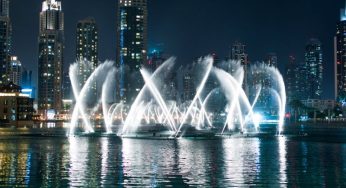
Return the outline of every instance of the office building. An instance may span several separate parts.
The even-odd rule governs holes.
[[[337,24],[336,34],[334,38],[334,55],[335,63],[334,61],[335,77],[335,99],[339,98],[339,102],[340,100],[345,101],[346,97],[346,34],[345,36],[346,30],[346,8],[342,8],[340,12],[340,20]]]
[[[95,19],[93,18],[85,18],[87,19],[80,20],[77,25],[76,53],[76,57],[78,64],[78,74],[79,88],[82,88],[85,83],[89,77],[98,65],[98,31]],[[95,80],[90,89],[89,96],[90,100],[88,100],[88,105],[94,105],[97,101],[96,84]]]
[[[22,65],[21,63],[16,56],[11,56],[11,60],[9,64],[7,70],[8,68],[8,80],[16,85],[21,85],[22,81]]]
[[[40,14],[40,23],[39,34],[38,41],[39,39],[38,74],[38,108],[40,113],[45,117],[48,111],[53,112],[51,111],[59,112],[62,106],[62,93],[63,71],[63,62],[64,40],[64,14],[62,10],[61,2],[54,0],[45,0],[42,4],[42,10]]]
[[[4,84],[9,82],[8,77],[8,65],[10,61],[11,40],[11,34],[12,30],[11,23],[9,15],[9,0],[0,0],[0,84]]]
[[[140,67],[146,63],[147,59],[147,0],[118,0],[117,23],[117,31],[116,35],[117,41],[117,47],[116,60],[117,66],[120,70],[119,76],[117,79],[117,100],[120,100],[126,103],[131,103],[143,85],[143,81],[139,72]]]
[[[242,87],[247,95],[249,94],[248,89],[249,91],[248,84],[248,63],[249,65],[248,55],[245,48],[247,46],[242,43],[237,41],[232,45],[231,50],[230,59],[235,60],[240,62],[243,67],[244,71],[244,79]]]
[[[9,84],[3,85],[0,86],[0,121],[2,124],[15,125],[20,125],[24,122],[25,124],[25,121],[31,121],[33,116],[34,111],[33,104],[34,99],[30,98],[28,94],[25,94],[21,92],[21,87],[10,82]],[[32,125],[32,123],[28,125]]]
[[[323,71],[323,59],[322,46],[321,42],[317,39],[310,39],[306,45],[305,50],[305,64],[304,66],[306,77],[307,84],[304,86],[306,89],[307,99],[321,99],[322,95],[322,91]]]

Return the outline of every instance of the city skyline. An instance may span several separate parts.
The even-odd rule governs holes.
[[[179,62],[183,64],[191,63],[196,57],[203,56],[212,53],[216,53],[222,59],[228,55],[231,44],[237,40],[246,44],[250,61],[264,60],[267,53],[274,52],[278,54],[278,66],[282,73],[289,56],[294,55],[299,63],[304,61],[304,47],[309,38],[317,38],[321,40],[325,55],[324,90],[332,92],[324,92],[324,98],[333,98],[334,94],[333,84],[327,84],[333,81],[333,65],[333,38],[335,34],[336,24],[340,17],[340,9],[344,6],[344,2],[330,3],[321,1],[289,2],[277,3],[273,1],[268,1],[256,6],[246,2],[220,1],[220,3],[212,3],[205,1],[198,1],[198,10],[194,5],[195,1],[184,2],[180,1],[169,2],[151,1],[148,4],[148,27],[149,49],[157,43],[163,43],[166,52],[177,57]],[[110,1],[96,2],[87,0],[82,3],[78,1],[63,1],[63,12],[70,18],[66,20],[65,33],[66,38],[65,51],[65,68],[74,61],[75,53],[75,28],[77,21],[89,16],[95,17],[96,21],[100,26],[100,60],[110,59],[115,61],[116,53],[116,1]],[[13,46],[12,54],[17,56],[26,68],[34,71],[34,82],[37,83],[37,64],[37,53],[38,17],[42,1],[32,2],[25,2],[14,0],[10,2],[10,12],[13,28]],[[31,29],[30,34],[23,35],[24,28]],[[187,24],[191,24],[192,28],[186,29]],[[239,13],[246,10],[246,14]],[[287,14],[292,12],[296,14]],[[78,7],[78,11],[74,10]]]

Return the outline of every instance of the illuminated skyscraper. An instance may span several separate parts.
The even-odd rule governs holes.
[[[21,63],[16,56],[12,56],[8,68],[8,80],[16,85],[21,85],[22,81],[22,65]]]
[[[305,85],[306,92],[303,92],[307,94],[307,99],[320,99],[322,94],[323,69],[323,60],[322,45],[320,41],[316,39],[310,39],[306,45],[305,52],[305,63],[304,67],[306,72],[306,79],[303,79],[307,82]]]
[[[98,32],[96,23],[93,18],[86,18],[86,19],[79,21],[77,25],[77,29],[76,52],[76,57],[79,61],[79,66],[78,75],[80,87],[81,88],[98,65]],[[91,106],[97,100],[96,93],[96,81],[90,89],[92,90],[92,96],[90,96],[92,100],[89,100]]]
[[[296,58],[293,56],[289,56],[289,59],[287,65],[286,63],[285,78],[285,84],[286,88],[287,98],[288,103],[294,100],[300,99],[299,93],[300,89],[300,79],[299,81],[300,76],[299,65],[296,61]]]
[[[340,20],[337,24],[336,37],[335,35],[334,42],[334,52],[335,62],[334,66],[335,70],[335,98],[339,97],[343,101],[346,97],[346,33],[346,8],[342,9],[341,10],[340,16]]]
[[[61,2],[54,0],[45,0],[42,5],[42,10],[40,14],[40,27],[38,41],[39,39],[38,76],[38,107],[41,113],[44,113],[45,117],[47,110],[52,110],[59,111],[62,106],[62,101],[63,61],[64,39],[64,14],[62,11]]]
[[[9,0],[0,0],[0,77],[0,84],[4,84],[4,83],[8,82],[8,72],[7,68],[10,61],[11,38],[11,29],[12,31],[11,23],[9,15]]]
[[[118,0],[117,23],[117,48],[116,59],[117,67],[121,69],[118,81],[117,98],[125,102],[130,102],[133,95],[134,97],[141,87],[143,83],[141,80],[140,75],[138,72],[141,66],[144,65],[147,59],[147,0]]]

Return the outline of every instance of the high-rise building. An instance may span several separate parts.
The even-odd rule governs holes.
[[[195,96],[196,90],[194,79],[193,67],[194,66],[190,65],[186,67],[183,73],[183,100],[181,100],[185,102],[193,100],[194,96]]]
[[[322,46],[321,42],[317,39],[310,39],[306,45],[305,50],[305,62],[306,78],[307,84],[305,85],[307,97],[309,99],[321,99],[322,92],[323,70],[323,59]]]
[[[22,81],[22,65],[21,63],[16,56],[12,56],[11,59],[11,60],[8,66],[8,80],[14,84],[17,85],[21,85]]]
[[[0,80],[0,84],[4,84],[8,82],[8,72],[7,68],[10,61],[11,38],[11,32],[12,30],[11,23],[9,15],[9,0],[0,0],[0,73],[1,77]]]
[[[293,100],[299,100],[300,98],[299,92],[300,90],[299,86],[300,82],[299,77],[300,79],[299,65],[296,61],[296,58],[293,56],[289,56],[289,59],[285,69],[285,82],[287,97],[287,101],[288,103],[292,101]]]
[[[164,51],[158,50],[152,50],[148,55],[148,60],[146,64],[145,63],[145,68],[146,68],[152,72],[153,72],[169,58],[162,52]]]
[[[0,16],[10,17],[9,16],[9,0],[0,0]]]
[[[231,50],[230,58],[233,60],[240,61],[240,62],[244,69],[244,79],[243,84],[242,86],[246,94],[248,95],[248,89],[249,91],[248,84],[248,77],[247,79],[248,71],[248,65],[249,63],[248,58],[248,54],[247,54],[245,49],[246,45],[237,41],[232,45]]]
[[[72,100],[74,98],[71,82],[69,75],[69,72],[64,72],[63,75],[63,99],[66,100]]]
[[[92,62],[94,70],[97,67],[98,63],[98,31],[96,23],[94,19],[95,18],[87,18],[79,21],[77,25],[77,30],[76,51],[76,57],[77,59]]]
[[[32,86],[32,71],[30,70],[26,70],[24,67],[24,70],[22,72],[22,83],[20,85],[24,88],[31,88]]]
[[[40,27],[38,41],[39,39],[39,48],[38,71],[38,106],[39,110],[45,117],[48,110],[57,112],[61,109],[62,105],[62,93],[63,71],[63,62],[64,40],[64,14],[62,10],[61,2],[54,0],[45,0],[42,5],[42,10],[40,14]]]
[[[93,18],[88,18],[79,21],[77,25],[77,29],[76,52],[76,57],[78,61],[78,75],[80,87],[81,88],[98,65],[98,31],[97,27],[96,22]],[[96,80],[92,85],[91,92],[88,93],[92,94],[89,101],[89,105],[93,105],[97,101],[96,88]]]
[[[276,53],[268,53],[264,62],[265,64],[271,67],[277,67],[278,59]]]
[[[140,89],[143,82],[140,77],[140,74],[137,73],[142,65],[144,65],[147,59],[147,0],[118,0],[117,23],[117,31],[116,35],[117,39],[117,48],[116,59],[117,67],[120,68],[120,73],[118,81],[117,98],[125,102],[130,102],[136,94]]]
[[[335,98],[338,98],[342,100],[346,99],[346,34],[345,36],[346,30],[346,8],[342,9],[341,10],[340,16],[340,20],[337,24],[336,34],[334,40],[334,57],[335,61],[334,63],[335,75]]]

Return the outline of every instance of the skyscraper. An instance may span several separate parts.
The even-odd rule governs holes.
[[[273,53],[268,53],[264,62],[266,65],[273,67],[277,67],[278,59],[276,53],[271,52]]]
[[[248,84],[248,80],[247,76],[248,72],[248,63],[249,63],[248,59],[248,55],[245,50],[245,45],[239,42],[235,42],[232,46],[231,48],[231,52],[230,57],[232,60],[240,61],[240,62],[244,69],[244,77],[243,86],[242,86],[246,94],[248,95],[248,89],[249,91]]]
[[[338,98],[342,100],[346,99],[346,34],[345,36],[346,30],[346,8],[342,9],[341,10],[340,16],[340,20],[337,24],[336,34],[334,40],[334,56],[335,60],[334,64],[335,74],[335,98]]]
[[[16,85],[21,85],[22,81],[22,65],[21,63],[16,56],[12,56],[8,68],[8,80]]]
[[[299,72],[300,68],[298,63],[296,62],[296,58],[293,56],[289,56],[289,59],[287,65],[286,63],[285,78],[285,84],[286,88],[287,98],[288,103],[292,101],[292,100],[296,100],[300,99],[299,96],[299,92],[300,90],[299,85],[300,81],[299,79],[300,77]]]
[[[78,73],[79,83],[81,88],[98,65],[98,32],[96,23],[94,18],[88,18],[79,21],[77,25],[77,29],[76,52],[76,57],[78,61],[78,66],[79,68]],[[96,89],[96,81],[92,85],[91,91],[92,96],[90,96],[92,100],[89,100],[89,105],[93,105],[97,100]]]
[[[0,84],[5,84],[8,80],[8,67],[7,69],[10,59],[11,39],[11,31],[12,29],[9,14],[9,0],[0,0],[0,73],[1,77],[0,80]]]
[[[323,59],[322,46],[321,42],[317,39],[310,39],[306,45],[305,50],[305,65],[304,65],[306,72],[306,79],[305,79],[307,82],[305,86],[306,90],[307,98],[312,99],[320,99],[322,94],[323,69]]]
[[[38,107],[41,114],[46,115],[47,110],[52,110],[59,111],[62,106],[62,101],[63,61],[64,39],[64,14],[62,11],[61,2],[54,0],[45,0],[42,5],[42,10],[40,14],[40,27],[38,41],[39,39],[39,48],[38,71]]]
[[[141,81],[140,74],[138,72],[141,66],[145,64],[147,57],[147,0],[118,0],[117,23],[117,48],[116,59],[117,67],[120,68],[120,74],[118,80],[117,98],[125,102],[129,102],[132,100],[132,96],[135,96],[138,91],[143,83]]]
[[[0,16],[10,17],[9,16],[9,0],[0,0]]]

